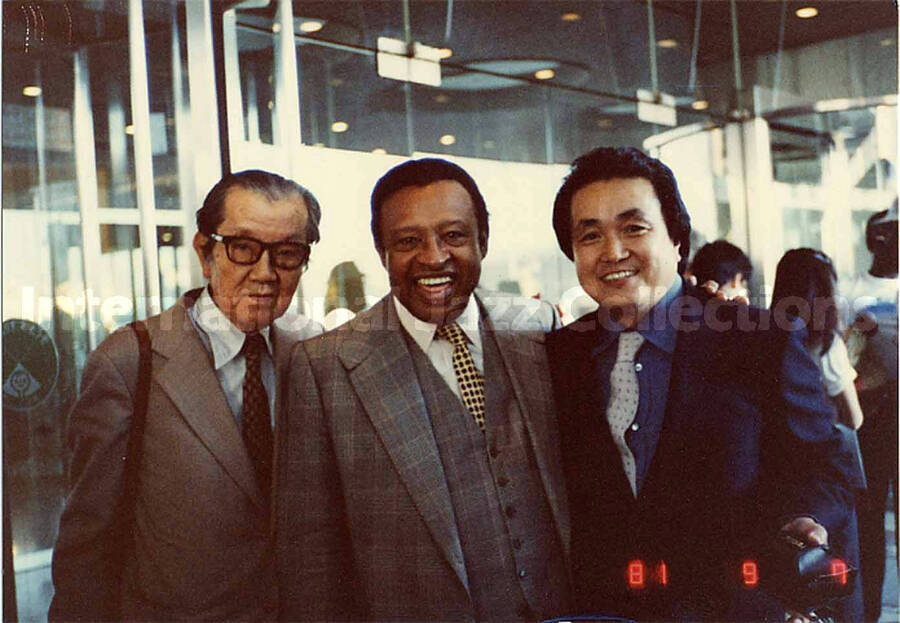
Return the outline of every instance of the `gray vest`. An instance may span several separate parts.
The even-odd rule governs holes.
[[[425,400],[447,481],[466,568],[470,593],[478,621],[536,620],[562,615],[567,602],[567,586],[561,543],[544,491],[527,431],[498,348],[491,332],[482,331],[484,350],[486,405],[486,431],[482,433],[462,402],[450,389],[418,346],[407,337],[418,380]]]

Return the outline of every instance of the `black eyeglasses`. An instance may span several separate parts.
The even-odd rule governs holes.
[[[251,265],[258,262],[264,251],[268,250],[272,261],[277,268],[288,270],[296,269],[307,263],[310,253],[310,246],[304,243],[292,242],[282,242],[266,243],[251,237],[239,236],[225,236],[215,233],[210,233],[209,238],[225,245],[226,253],[229,260],[240,265]]]

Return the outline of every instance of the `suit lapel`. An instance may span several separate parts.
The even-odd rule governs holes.
[[[257,505],[263,506],[263,502],[239,428],[232,414],[210,361],[210,356],[188,317],[183,297],[177,305],[161,315],[158,330],[152,334],[153,350],[167,360],[164,365],[155,366],[153,373],[155,379],[172,401],[183,418],[223,468]]]
[[[437,544],[467,590],[468,584],[462,552],[444,472],[425,403],[392,301],[387,297],[372,308],[356,317],[348,326],[349,336],[341,346],[340,357],[356,393],[412,499]]]
[[[523,380],[549,378],[544,342],[544,334],[540,332],[511,332],[494,330],[489,316],[482,310],[482,339],[489,339],[493,334],[505,367],[509,372],[509,380],[516,400],[529,433],[531,444],[548,503],[559,531],[566,558],[569,558],[570,530],[565,501],[566,497],[562,477],[563,471],[560,459],[558,429],[545,414],[553,414],[553,399],[549,381],[545,383],[522,383]]]

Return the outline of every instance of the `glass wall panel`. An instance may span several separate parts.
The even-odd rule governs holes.
[[[273,32],[274,21],[270,11],[248,11],[236,10],[238,26],[236,33],[237,41],[240,89],[242,102],[243,138],[248,141],[274,145],[275,85],[275,36]]]
[[[189,93],[186,77],[187,73],[183,7],[180,11],[173,5],[146,3],[144,12],[145,38],[148,51],[147,57],[149,74],[150,132],[155,186],[154,195],[157,209],[176,210],[181,208],[181,178],[179,174],[179,142],[178,131],[186,132],[187,128],[177,128],[178,107],[187,105]]]
[[[401,83],[377,79],[374,55],[355,53],[301,40],[297,48],[297,61],[300,84],[301,122],[301,133],[306,144],[369,152],[375,150],[379,153],[408,154],[405,99]],[[361,98],[359,94],[369,90],[376,87],[369,97]]]
[[[97,285],[102,303],[98,319],[104,332],[109,333],[119,327],[138,318],[138,311],[144,309],[143,300],[144,284],[138,227],[133,225],[100,224],[101,244],[101,269],[100,280]]]
[[[174,304],[179,296],[191,288],[190,271],[190,264],[192,260],[193,250],[190,244],[192,238],[184,235],[183,227],[159,226],[157,230],[158,255],[162,310]]]
[[[77,210],[72,122],[73,80],[72,59],[70,54],[55,55],[32,52],[25,55],[20,48],[10,46],[3,59],[3,195],[3,209]]]
[[[131,110],[127,38],[102,43],[91,46],[88,53],[90,80],[90,94],[93,112],[99,204],[104,207],[127,208],[137,208],[134,167],[133,132]]]

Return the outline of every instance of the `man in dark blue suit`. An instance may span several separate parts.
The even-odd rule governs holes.
[[[784,620],[784,610],[757,582],[773,572],[759,561],[786,534],[805,544],[822,544],[846,522],[852,504],[846,475],[853,466],[832,423],[832,409],[822,391],[818,369],[787,321],[765,311],[710,298],[681,280],[689,249],[690,219],[669,168],[637,150],[600,148],[576,160],[555,201],[553,223],[561,249],[575,263],[580,284],[601,307],[548,337],[548,349],[556,396],[572,526],[572,566],[579,611],[649,620]]]

